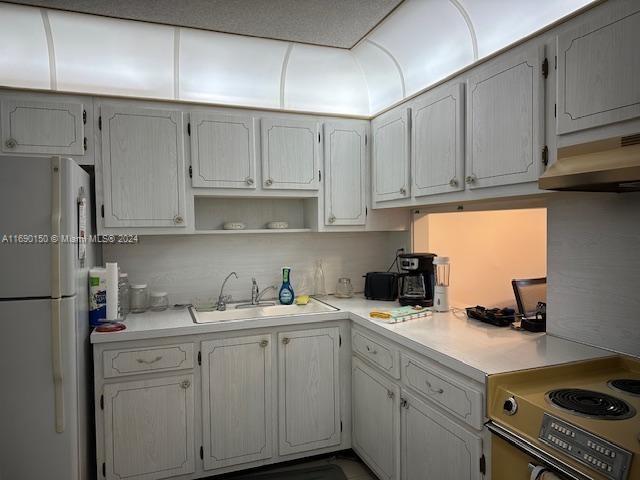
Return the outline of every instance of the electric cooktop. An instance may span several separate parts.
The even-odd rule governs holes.
[[[562,365],[495,375],[488,377],[489,413],[491,420],[552,455],[560,457],[579,471],[588,472],[589,477],[596,479],[619,480],[640,479],[640,378],[640,361],[629,357],[614,356],[605,358]]]

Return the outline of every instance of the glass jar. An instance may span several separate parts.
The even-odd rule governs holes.
[[[344,277],[339,278],[337,283],[336,288],[335,296],[339,298],[351,298],[353,295],[353,287],[350,278]]]
[[[118,307],[118,318],[122,320],[126,319],[127,314],[128,315],[130,307],[130,287],[127,273],[119,273],[118,293],[119,297],[118,298],[119,302]]]
[[[168,301],[168,296],[167,292],[151,292],[149,306],[150,310],[155,311],[163,311],[167,309],[169,304]]]
[[[130,286],[130,313],[142,313],[146,311],[148,307],[148,288],[147,284],[139,284]]]

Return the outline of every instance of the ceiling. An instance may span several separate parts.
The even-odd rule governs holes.
[[[351,48],[400,4],[403,0],[174,0],[9,0],[14,3],[120,18],[187,27],[251,36],[342,48]]]

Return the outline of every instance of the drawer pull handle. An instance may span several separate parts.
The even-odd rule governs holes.
[[[268,346],[268,340],[262,340],[260,343],[260,347],[264,348]]]
[[[189,380],[185,380],[181,382],[180,387],[183,389],[187,389],[189,388],[191,384]]]
[[[393,399],[395,395],[393,391],[389,390],[387,390],[387,394],[388,398]]]
[[[426,384],[430,392],[431,391],[433,393],[440,394],[444,393],[444,390],[442,388],[434,389],[429,381],[426,381]]]
[[[158,356],[151,360],[147,360],[140,358],[137,359],[137,362],[141,364],[151,365],[159,361],[163,358],[162,356]]]
[[[407,399],[401,398],[400,406],[403,408],[407,409],[409,408],[409,404]]]
[[[368,345],[366,347],[367,352],[375,355],[376,353],[377,355],[377,350],[373,349]]]

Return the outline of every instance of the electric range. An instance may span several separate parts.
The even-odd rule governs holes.
[[[495,375],[488,377],[488,415],[491,420],[488,425],[497,440],[493,454],[494,480],[500,480],[504,468],[504,479],[530,478],[530,471],[537,467],[541,469],[547,468],[561,478],[579,479],[640,480],[640,361],[627,357],[615,356],[605,358],[562,365]],[[529,468],[519,476],[513,470],[518,467],[513,464],[516,457],[525,454]],[[517,455],[513,447],[519,450]]]

